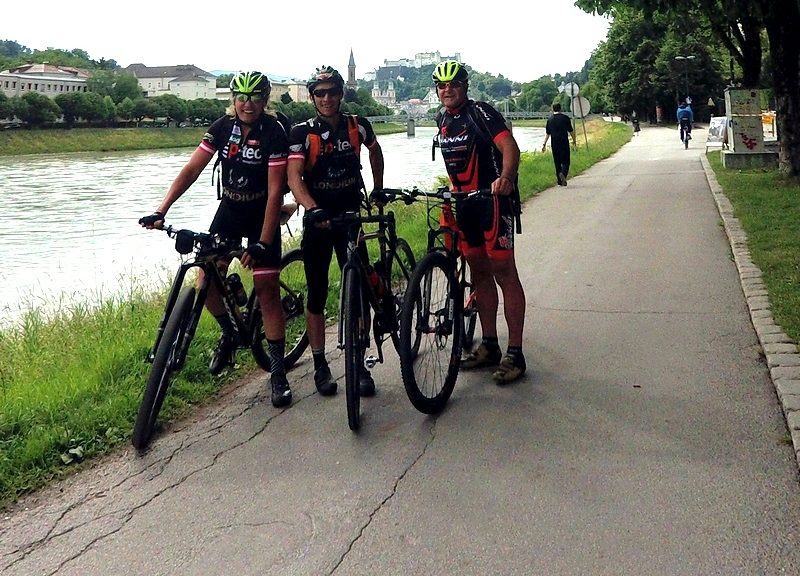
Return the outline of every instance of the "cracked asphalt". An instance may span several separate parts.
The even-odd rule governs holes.
[[[691,148],[685,152],[674,129],[646,126],[617,155],[569,181],[568,187],[554,186],[526,204],[517,250],[527,303],[524,347],[529,371],[521,382],[498,389],[487,372],[463,372],[447,409],[435,419],[416,412],[405,397],[395,353],[389,348],[387,363],[374,369],[379,394],[362,402],[363,426],[359,435],[348,430],[343,392],[329,399],[315,394],[308,356],[289,374],[296,399],[291,407],[278,411],[270,405],[263,374],[254,374],[226,389],[218,402],[163,432],[144,456],[126,448],[84,471],[27,498],[0,519],[0,572],[5,575],[424,575],[535,574],[663,575],[800,574],[800,484],[792,439],[748,307],[730,245],[701,161],[705,135],[696,129]],[[342,360],[329,335],[333,373],[341,378]]]

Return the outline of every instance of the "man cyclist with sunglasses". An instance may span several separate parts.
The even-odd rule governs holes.
[[[242,266],[252,268],[254,285],[260,303],[271,362],[271,401],[276,408],[291,404],[292,394],[286,377],[283,361],[285,350],[285,319],[280,301],[279,280],[281,249],[279,219],[286,179],[288,144],[286,132],[273,111],[266,109],[271,87],[267,76],[257,71],[238,72],[230,82],[232,102],[225,115],[213,122],[190,158],[173,182],[155,213],[138,220],[146,228],[161,227],[169,208],[196,180],[215,155],[219,157],[221,172],[218,178],[218,196],[221,201],[208,232],[238,241],[247,236],[248,246],[241,259]],[[212,284],[206,302],[206,307],[220,325],[222,332],[209,366],[211,372],[216,375],[235,361],[236,341],[233,324],[227,314],[219,294]]]
[[[514,255],[514,222],[517,215],[518,192],[516,183],[520,154],[519,148],[502,115],[487,103],[473,101],[467,97],[469,76],[464,65],[456,61],[443,61],[434,68],[432,78],[444,109],[436,116],[439,129],[438,141],[453,190],[464,191],[491,189],[492,197],[477,196],[458,200],[456,206],[456,218],[462,234],[460,244],[469,266],[476,295],[476,302],[482,330],[482,343],[460,363],[466,370],[489,366],[494,368],[492,376],[498,386],[513,381],[524,375],[526,364],[522,349],[522,338],[525,310],[525,294],[519,278]],[[509,342],[506,354],[501,354],[497,333],[497,312],[499,304],[497,285],[502,289]]]
[[[344,80],[338,71],[327,65],[316,69],[307,83],[309,97],[317,112],[316,116],[292,127],[289,139],[288,181],[295,198],[305,209],[302,246],[308,289],[308,298],[306,311],[307,331],[314,362],[314,381],[319,394],[327,396],[337,393],[337,383],[333,378],[325,356],[325,307],[329,283],[328,272],[334,250],[340,269],[346,261],[347,235],[345,230],[330,228],[329,219],[347,211],[358,211],[361,206],[363,182],[361,174],[360,151],[362,143],[367,148],[374,186],[373,194],[383,188],[384,161],[383,154],[370,122],[364,118],[342,113],[340,109],[344,93]],[[375,393],[374,381],[368,370],[362,366],[360,377],[360,395],[369,397]]]

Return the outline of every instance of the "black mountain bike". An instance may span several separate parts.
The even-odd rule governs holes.
[[[231,258],[240,257],[244,251],[240,243],[231,244],[222,240],[217,236],[169,226],[163,229],[168,236],[175,239],[175,250],[184,257],[173,281],[153,346],[146,360],[152,364],[133,430],[132,443],[140,451],[148,446],[173,375],[183,367],[200,319],[209,290],[212,285],[218,290],[235,330],[238,347],[250,349],[259,366],[268,371],[270,363],[259,302],[254,289],[248,295],[236,273],[224,275],[219,267]],[[280,289],[282,305],[286,318],[287,347],[284,362],[287,369],[298,360],[308,345],[304,316],[306,283],[301,250],[294,249],[283,255],[281,263]],[[203,271],[203,280],[199,287],[185,281],[188,272],[194,267]]]
[[[377,362],[383,362],[382,344],[389,338],[397,351],[399,346],[398,325],[408,283],[415,265],[415,260],[412,250],[405,240],[397,237],[394,212],[385,212],[381,205],[376,215],[353,212],[348,212],[331,219],[331,226],[346,228],[348,235],[347,261],[342,268],[340,298],[340,317],[338,335],[339,347],[345,351],[345,385],[348,423],[350,430],[357,431],[361,425],[359,382],[362,367],[372,368]],[[378,240],[378,255],[373,265],[364,260],[358,247],[369,240]],[[403,200],[411,203],[411,197],[399,190],[383,189],[388,201]],[[372,318],[372,332],[378,356],[365,356],[370,345],[369,326],[371,311],[375,312]],[[377,224],[377,230],[365,232],[364,225]]]
[[[454,388],[458,375],[462,350],[472,346],[477,319],[476,301],[467,265],[459,247],[460,232],[456,223],[454,199],[478,195],[490,195],[491,191],[455,192],[443,187],[433,192],[412,189],[410,193],[413,198],[424,197],[427,201],[429,231],[426,254],[417,265],[408,286],[400,321],[400,355],[402,379],[409,399],[416,409],[427,414],[436,414],[444,408]]]

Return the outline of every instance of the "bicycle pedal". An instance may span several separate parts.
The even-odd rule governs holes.
[[[371,369],[377,364],[379,360],[378,357],[374,356],[375,355],[370,355],[365,358],[365,365],[367,369]]]

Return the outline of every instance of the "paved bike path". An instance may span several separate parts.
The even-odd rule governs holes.
[[[796,462],[782,413],[749,316],[737,271],[700,159],[704,146],[702,133],[684,151],[673,129],[645,127],[622,151],[561,187],[553,187],[526,204],[517,252],[528,302],[524,345],[530,370],[523,381],[502,389],[492,384],[488,372],[462,373],[448,409],[436,419],[416,413],[404,395],[395,354],[374,370],[380,393],[363,402],[364,427],[358,436],[347,429],[344,395],[324,399],[315,393],[307,357],[291,374],[296,402],[286,410],[272,409],[260,374],[227,391],[221,402],[155,440],[152,450],[141,457],[126,449],[93,468],[31,498],[0,521],[0,571],[4,574],[293,574],[462,574],[800,574],[800,486]],[[334,374],[341,375],[341,358],[333,361]]]

